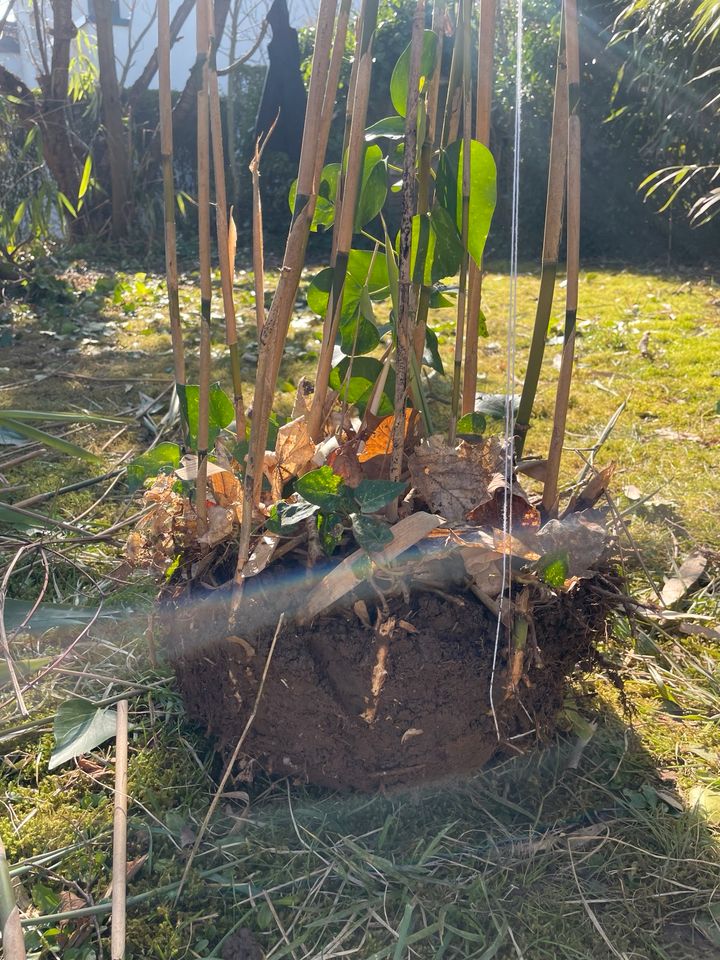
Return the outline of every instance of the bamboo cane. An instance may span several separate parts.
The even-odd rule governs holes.
[[[352,118],[352,110],[355,94],[358,66],[358,57],[354,54],[352,62],[347,94],[342,153],[344,158],[349,138]],[[340,208],[344,191],[344,171],[341,164],[340,174],[338,180],[336,199],[336,208]],[[336,216],[333,223],[333,228],[331,250],[331,257],[333,257],[337,248],[337,237],[339,228],[340,218]],[[354,36],[354,50],[355,54],[359,48],[359,41],[361,21],[359,15],[355,20],[353,32]]]
[[[432,160],[435,147],[439,93],[441,76],[442,56],[443,25],[446,14],[446,4],[440,0],[434,4],[433,12],[432,29],[436,36],[437,54],[435,69],[427,84],[426,115],[426,136],[421,148],[418,176],[418,214],[426,214],[430,209],[432,196]],[[414,337],[415,355],[419,363],[422,359],[425,347],[427,319],[432,288],[423,286],[419,292]]]
[[[209,42],[208,79],[210,122],[212,141],[213,167],[215,188],[217,241],[226,331],[226,341],[229,349],[237,438],[239,442],[245,440],[245,412],[242,389],[242,378],[237,333],[235,306],[233,296],[233,269],[229,259],[227,202],[221,113],[216,58],[217,43],[214,34],[214,19],[213,0],[207,0],[206,18],[210,27]]]
[[[393,444],[390,462],[390,480],[398,481],[401,475],[405,436],[405,408],[410,366],[410,353],[414,346],[413,341],[414,312],[412,302],[412,286],[410,269],[412,222],[415,211],[415,190],[419,83],[424,32],[425,0],[418,0],[413,20],[408,83],[402,182],[402,209],[400,225],[399,255],[398,308],[396,320],[396,359],[395,368],[396,380],[393,429]],[[388,515],[392,521],[395,517],[391,509]]]
[[[494,52],[497,0],[481,0],[478,45],[475,132],[475,139],[489,147],[494,68]],[[463,386],[462,414],[471,413],[474,409],[477,384],[478,350],[482,288],[482,263],[469,263],[467,326]]]
[[[567,161],[568,135],[568,102],[567,69],[565,58],[564,27],[563,23],[559,45],[552,126],[545,223],[539,295],[527,368],[517,415],[515,429],[516,434],[515,445],[517,458],[521,457],[528,431],[544,354],[547,331],[551,315],[558,263],[561,235]]]
[[[444,107],[443,125],[441,135],[441,146],[445,147],[456,140],[458,135],[462,97],[462,60],[463,46],[459,39],[464,29],[463,18],[463,4],[459,2],[457,6],[458,13],[456,21],[453,49]]]
[[[207,464],[209,440],[209,402],[211,363],[211,298],[212,294],[210,248],[210,150],[209,133],[208,58],[209,32],[207,4],[201,1],[196,6],[197,32],[197,57],[202,62],[201,83],[197,95],[197,158],[199,262],[201,300],[199,374],[198,421],[197,441],[198,464],[196,484],[198,531],[202,536],[207,526]]]
[[[556,396],[554,420],[548,458],[547,475],[543,496],[543,506],[546,513],[553,515],[557,509],[559,469],[563,448],[573,368],[578,298],[580,237],[581,141],[581,124],[579,110],[580,66],[577,9],[576,0],[564,0],[569,115],[567,165],[567,279],[564,341]]]
[[[377,21],[378,0],[364,0],[361,15],[361,29],[357,54],[358,61],[347,150],[347,166],[344,177],[340,208],[336,215],[339,221],[336,236],[336,246],[332,260],[333,280],[323,327],[323,338],[318,361],[315,388],[308,418],[309,433],[317,443],[322,439],[322,428],[334,345],[340,321],[348,262],[354,228],[355,213],[360,192],[366,147],[364,138],[372,68],[372,43]]]
[[[315,46],[301,152],[295,204],[278,285],[259,340],[259,349],[249,446],[245,469],[243,509],[233,603],[231,617],[235,619],[239,606],[242,572],[248,557],[252,528],[253,506],[259,498],[270,411],[281,357],[297,292],[316,201],[315,169],[320,157],[325,156],[336,90],[329,90],[327,83],[337,0],[321,0],[318,12]]]
[[[460,271],[457,305],[457,315],[449,439],[451,445],[455,443],[457,422],[459,415],[464,336],[466,320],[468,270],[470,257],[468,252],[472,126],[471,73],[470,68],[471,34],[470,26],[471,14],[471,0],[463,0],[463,13],[462,18],[464,26],[462,33],[463,52],[462,59],[462,102],[463,124],[462,157],[462,184],[461,241],[463,250]]]
[[[176,390],[185,386],[185,361],[179,303],[176,239],[175,198],[173,168],[173,141],[170,72],[170,29],[169,0],[158,0],[158,64],[161,160],[164,194],[165,248],[166,273],[173,359]]]
[[[116,736],[116,759],[113,827],[112,901],[111,946],[111,960],[123,960],[125,955],[126,921],[127,836],[127,782],[128,760],[128,700],[121,700],[117,705]]]

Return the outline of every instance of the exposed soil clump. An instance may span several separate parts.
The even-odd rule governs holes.
[[[389,600],[381,616],[371,603],[317,618],[311,626],[288,623],[280,634],[254,724],[245,743],[244,770],[249,777],[257,764],[274,774],[293,776],[323,786],[371,791],[384,786],[408,786],[476,770],[496,754],[521,751],[551,730],[561,703],[566,679],[578,665],[594,660],[593,644],[603,627],[608,610],[585,581],[569,593],[557,595],[541,587],[528,594],[527,636],[513,639],[505,627],[500,630],[491,707],[490,687],[497,627],[495,616],[469,593],[419,592]],[[228,598],[222,591],[173,605],[170,631],[178,678],[190,717],[204,726],[223,751],[234,748],[253,706],[277,620],[276,612],[266,610],[259,598],[247,604],[246,636],[228,637]]]

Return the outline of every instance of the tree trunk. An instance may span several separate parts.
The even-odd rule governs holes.
[[[111,0],[95,0],[99,75],[102,98],[102,113],[107,139],[107,153],[110,170],[112,210],[112,236],[117,239],[126,235],[128,226],[131,175],[129,159],[129,144],[123,121],[122,108],[117,77],[114,47]]]

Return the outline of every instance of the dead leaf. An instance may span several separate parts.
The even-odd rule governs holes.
[[[679,625],[680,631],[686,635],[697,636],[717,642],[720,641],[720,631],[698,624],[684,622]]]
[[[593,517],[582,512],[570,514],[562,520],[551,520],[537,533],[537,541],[543,554],[548,555],[559,553],[567,554],[569,568],[568,577],[586,577],[590,575],[592,567],[601,559],[607,547],[607,534],[605,528]]]
[[[393,449],[393,433],[395,418],[394,414],[380,420],[365,439],[358,453],[358,460],[362,466],[364,476],[369,479],[377,479],[386,477],[390,459]],[[405,416],[404,449],[406,455],[416,447],[419,439],[419,415],[416,409],[406,407]]]
[[[410,739],[421,735],[425,732],[421,729],[417,728],[409,728],[402,734],[401,739],[401,744],[404,744]]]
[[[459,551],[464,563],[467,574],[473,581],[476,587],[491,598],[497,597],[502,588],[502,567],[501,560],[496,553],[489,553],[483,550],[470,547],[465,547]]]
[[[208,485],[217,504],[223,507],[233,507],[242,503],[242,486],[239,480],[230,471],[224,470],[213,474],[208,477]]]
[[[194,455],[188,455],[182,458],[182,462],[183,466],[175,471],[175,475],[180,479],[184,481],[191,481],[197,479],[198,463],[198,458]],[[207,474],[208,478],[220,473],[225,472],[225,468],[214,463],[208,460],[207,465]]]
[[[266,454],[264,469],[271,485],[271,496],[273,502],[281,499],[284,485],[294,477],[298,477],[312,468],[312,461],[315,454],[315,445],[310,436],[304,417],[299,417],[280,427],[277,436],[274,455]]]
[[[616,467],[615,463],[611,463],[600,471],[596,471],[587,484],[579,494],[572,504],[574,510],[578,509],[582,510],[593,507],[608,488],[616,471]]]
[[[706,557],[699,551],[694,551],[685,559],[676,575],[666,579],[661,595],[661,599],[666,606],[671,606],[684,597],[704,572],[708,562]]]
[[[462,441],[455,447],[450,446],[440,435],[434,435],[421,442],[410,457],[409,462],[412,484],[431,509],[440,514],[449,522],[464,520],[468,513],[493,497],[487,488],[493,477],[500,472],[503,458],[502,450],[496,438],[490,437],[479,443],[470,444]]]
[[[487,489],[490,499],[476,507],[468,513],[466,519],[483,527],[502,527],[506,495],[508,485],[503,474],[498,473],[493,476],[488,484]],[[512,528],[540,528],[540,513],[529,501],[525,493],[517,482],[513,482],[512,486],[510,511]]]
[[[519,461],[516,466],[516,471],[540,482],[545,482],[547,471],[548,459],[535,458]]]
[[[332,469],[335,474],[343,478],[347,485],[355,487],[363,480],[365,475],[357,454],[358,440],[352,440],[333,450],[327,457],[326,462]]]
[[[247,578],[255,576],[260,573],[268,566],[272,559],[279,542],[279,537],[271,534],[265,534],[258,542],[255,546],[248,560],[243,568],[243,577]]]
[[[365,602],[360,599],[353,604],[353,610],[360,621],[367,627],[371,627],[371,622],[367,606]]]
[[[232,536],[235,520],[235,513],[233,510],[219,506],[208,507],[207,514],[208,527],[206,532],[198,538],[198,542],[209,546],[213,546]]]
[[[309,412],[311,403],[311,399],[314,393],[314,383],[308,378],[303,375],[298,383],[296,395],[291,416],[292,421],[307,416]]]
[[[88,906],[89,899],[80,896],[76,893],[66,890],[62,890],[59,895],[59,900],[58,907],[62,913]]]

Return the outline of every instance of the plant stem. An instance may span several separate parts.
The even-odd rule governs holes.
[[[158,44],[160,135],[160,145],[164,195],[165,261],[172,348],[176,390],[185,386],[185,362],[179,302],[176,238],[175,197],[173,167],[173,141],[170,69],[170,31],[169,0],[158,0]],[[183,430],[188,430],[183,416]]]
[[[198,533],[202,535],[207,528],[207,465],[209,438],[209,404],[211,357],[211,298],[212,294],[210,248],[210,178],[209,135],[208,58],[209,34],[207,2],[199,0],[196,10],[197,24],[197,57],[202,62],[201,83],[197,95],[197,154],[199,262],[201,304],[200,335],[198,437],[198,465],[196,483],[196,506],[198,521]]]
[[[547,475],[543,496],[543,506],[546,513],[553,515],[557,512],[558,479],[564,440],[573,368],[578,298],[580,234],[581,123],[579,113],[580,66],[576,0],[564,0],[569,114],[567,160],[567,279],[564,341],[556,397],[553,427],[548,457]]]
[[[128,700],[124,699],[117,703],[115,785],[113,825],[112,905],[111,944],[111,960],[123,960],[125,953],[126,925],[127,830],[127,799],[128,747]]]
[[[412,286],[410,269],[412,224],[415,207],[418,103],[419,105],[419,82],[424,34],[425,0],[418,0],[413,21],[410,54],[403,163],[402,190],[402,210],[400,224],[398,298],[398,308],[396,320],[396,381],[393,429],[393,444],[390,462],[390,479],[397,482],[401,476],[405,436],[405,409],[410,363],[410,353],[413,348],[413,335],[414,313],[412,302]],[[395,511],[391,510],[388,515],[392,519],[396,519],[396,504]]]
[[[0,838],[0,931],[2,935],[3,954],[6,960],[25,960],[26,953],[19,911],[17,906],[4,846]]]
[[[460,396],[463,350],[466,317],[468,269],[470,257],[468,252],[472,123],[472,105],[470,60],[471,44],[471,0],[463,0],[462,15],[463,28],[462,33],[463,52],[462,57],[462,104],[463,126],[462,155],[462,186],[461,237],[462,253],[457,304],[457,314],[451,409],[449,432],[449,443],[453,446],[456,436],[456,430],[460,407]]]
[[[207,0],[207,21],[210,26],[208,76],[210,123],[212,139],[213,169],[215,189],[217,242],[226,330],[226,341],[229,349],[237,438],[239,442],[245,439],[245,412],[242,388],[242,378],[237,338],[236,315],[233,294],[234,264],[230,263],[227,203],[221,111],[216,60],[217,40],[214,34],[214,23],[213,0]]]
[[[568,138],[568,113],[567,70],[564,53],[564,23],[559,43],[553,115],[540,286],[528,363],[517,415],[515,447],[518,460],[522,454],[529,426],[543,360],[548,327],[552,309],[560,246],[567,160]]]
[[[363,0],[360,18],[360,34],[356,58],[358,62],[354,88],[347,148],[347,166],[343,179],[343,187],[339,208],[336,213],[338,224],[332,261],[333,281],[324,322],[322,344],[319,356],[315,387],[308,420],[309,433],[317,443],[321,440],[325,406],[334,345],[340,321],[349,254],[351,249],[356,209],[361,186],[366,147],[364,138],[372,68],[372,44],[377,21],[378,0]],[[340,15],[345,17],[345,30],[350,6],[344,11],[345,1]]]
[[[461,4],[459,1],[457,5],[458,14],[456,20],[456,24],[450,70],[447,87],[441,136],[441,146],[445,147],[457,139],[459,127],[460,111],[462,96],[462,44],[459,40],[464,28]]]
[[[481,0],[478,45],[475,129],[475,139],[489,147],[494,68],[494,52],[497,0]],[[477,383],[478,345],[480,326],[482,283],[482,263],[476,264],[472,259],[469,265],[467,325],[463,387],[462,414],[474,412]]]

